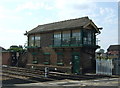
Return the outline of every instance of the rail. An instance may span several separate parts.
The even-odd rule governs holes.
[[[23,68],[13,67],[3,67],[3,73],[6,73],[7,74],[20,76],[29,77],[30,79],[31,81],[31,79],[35,81],[41,82],[50,81],[60,80],[64,79],[79,80],[85,80],[94,79],[106,77],[112,77],[110,76],[104,76],[100,75],[102,76],[98,75],[80,75],[70,74],[57,72],[49,71],[49,73],[47,77],[44,76],[45,72],[43,71],[32,69]]]

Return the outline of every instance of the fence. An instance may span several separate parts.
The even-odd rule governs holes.
[[[112,75],[112,71],[113,67],[112,63],[112,59],[96,59],[96,74],[108,75]]]
[[[114,58],[112,61],[112,62],[114,66],[113,71],[113,75],[120,75],[120,58]]]

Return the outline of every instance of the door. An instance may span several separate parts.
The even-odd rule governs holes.
[[[13,52],[12,55],[11,60],[11,64],[12,66],[16,66],[17,64],[18,59],[17,61],[17,59],[16,52]]]
[[[76,74],[80,74],[80,56],[78,55],[73,55],[72,60],[72,72]]]

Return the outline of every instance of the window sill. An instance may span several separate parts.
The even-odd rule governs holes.
[[[58,66],[64,66],[64,64],[62,63],[57,63]]]
[[[27,46],[24,48],[39,48],[41,47],[35,46]]]
[[[69,46],[82,46],[82,44],[72,44]]]
[[[50,65],[50,63],[48,62],[42,62],[46,65]]]
[[[66,46],[71,46],[68,44],[69,45],[65,44],[67,45],[62,45],[63,47]]]

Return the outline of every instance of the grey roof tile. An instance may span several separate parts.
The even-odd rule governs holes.
[[[110,45],[108,49],[108,51],[115,51],[113,50],[117,51],[115,50],[120,50],[120,45]]]
[[[27,34],[39,33],[48,31],[59,30],[73,28],[78,27],[82,27],[89,23],[90,22],[92,21],[87,17],[83,17],[81,18],[71,19],[69,20],[61,21],[47,24],[39,25],[35,28],[31,30],[26,33]]]

